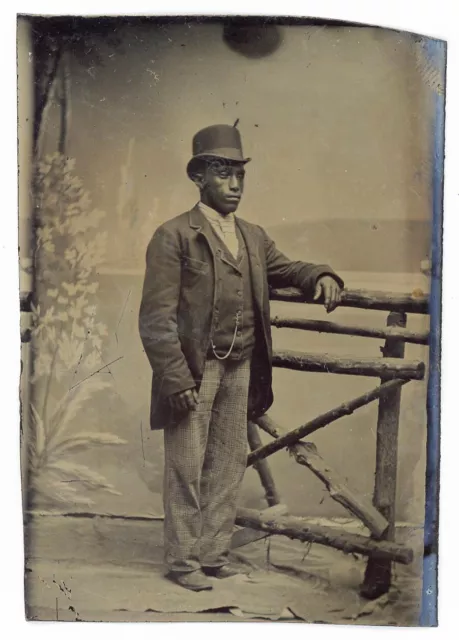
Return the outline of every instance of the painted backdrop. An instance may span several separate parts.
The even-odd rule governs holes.
[[[264,226],[283,251],[293,258],[330,263],[344,278],[347,286],[398,291],[429,290],[432,116],[434,92],[442,90],[435,69],[424,56],[424,44],[410,35],[373,28],[300,26],[280,26],[268,55],[242,54],[223,41],[221,24],[121,25],[111,39],[94,34],[81,51],[70,35],[41,120],[41,131],[36,141],[38,157],[35,256],[38,279],[36,290],[30,462],[31,497],[36,507],[119,513],[161,513],[162,435],[148,429],[150,370],[136,330],[145,252],[149,238],[159,224],[195,204],[197,192],[184,173],[194,132],[209,124],[239,122],[246,154],[253,158],[247,170],[247,190],[239,215]],[[274,376],[275,402],[271,415],[289,429],[375,385],[375,380],[277,370]],[[426,383],[412,382],[403,391],[399,460],[397,518],[417,523],[423,522],[426,421]],[[324,457],[360,492],[372,494],[375,459],[376,406],[369,406],[314,435],[313,439]],[[272,467],[284,500],[295,513],[337,518],[347,515],[315,477],[293,463],[284,451],[272,457]],[[382,344],[379,340],[312,334],[281,329],[273,331],[275,347],[344,354],[379,356]],[[387,314],[339,308],[332,320],[384,326]],[[254,470],[247,471],[242,502],[261,507],[264,497]],[[324,310],[294,304],[287,313],[323,319]],[[426,348],[407,345],[407,357],[426,360]],[[428,329],[426,318],[409,317],[409,328]],[[287,309],[277,302],[272,313]]]

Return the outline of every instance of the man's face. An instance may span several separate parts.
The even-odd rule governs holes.
[[[202,173],[197,176],[195,180],[201,191],[201,199],[203,203],[211,207],[223,215],[236,211],[243,193],[245,172],[244,163],[231,163],[220,161],[216,161],[207,164]]]

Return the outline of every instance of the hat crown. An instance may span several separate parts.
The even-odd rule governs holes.
[[[213,125],[200,130],[193,138],[193,143],[192,147],[193,156],[201,156],[207,154],[212,155],[216,155],[219,150],[233,150],[234,158],[243,160],[242,143],[240,133],[236,127],[228,125]]]
[[[230,162],[245,163],[249,162],[251,158],[244,158],[240,133],[236,126],[224,125],[211,125],[197,132],[193,138],[192,147],[192,157],[187,166],[187,172],[190,178],[197,161],[203,158],[219,158]]]

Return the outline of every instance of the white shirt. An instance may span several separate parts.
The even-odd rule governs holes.
[[[234,213],[231,212],[226,215],[222,215],[210,207],[199,201],[198,206],[218,236],[225,244],[235,259],[238,257],[239,244],[236,232],[236,225]]]

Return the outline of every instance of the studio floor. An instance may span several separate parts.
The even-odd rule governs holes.
[[[27,526],[26,595],[26,613],[29,620],[94,621],[300,621],[320,623],[411,626],[418,625],[421,592],[422,546],[422,530],[411,527],[399,528],[398,537],[415,549],[415,559],[410,566],[395,565],[393,585],[388,595],[369,603],[358,595],[365,568],[365,560],[321,545],[307,545],[278,536],[256,541],[234,551],[233,560],[241,564],[246,574],[222,580],[214,580],[214,590],[193,594],[164,578],[162,562],[162,521],[92,516],[34,515]]]

